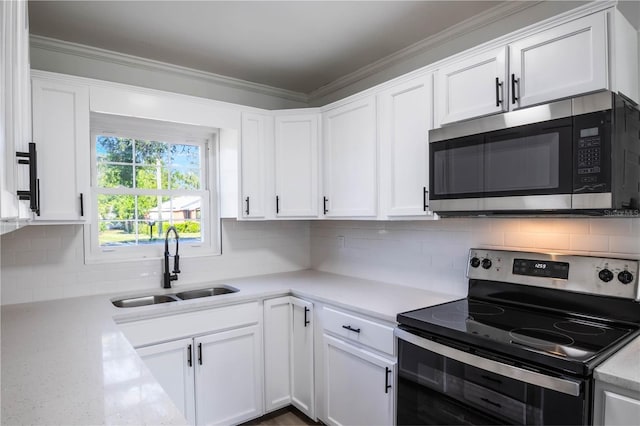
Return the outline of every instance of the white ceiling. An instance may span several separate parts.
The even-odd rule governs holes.
[[[29,1],[30,31],[35,34],[110,50],[304,93],[308,93],[337,79],[502,3],[497,1],[54,1]]]

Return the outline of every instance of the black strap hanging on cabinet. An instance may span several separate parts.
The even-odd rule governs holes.
[[[29,152],[16,152],[16,156],[18,159],[18,164],[23,165],[29,165],[29,190],[18,190],[17,195],[20,200],[30,200],[30,209],[38,215],[36,216],[40,216],[40,201],[39,180],[37,177],[37,157],[36,144],[32,142],[28,144]]]

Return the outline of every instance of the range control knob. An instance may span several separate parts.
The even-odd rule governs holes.
[[[623,284],[628,284],[632,282],[634,278],[632,273],[626,270],[625,271],[621,271],[618,275],[618,280]]]
[[[470,260],[470,265],[474,268],[478,268],[476,267],[480,266],[480,259],[476,257],[472,257]]]
[[[491,268],[492,264],[492,262],[490,259],[484,258],[481,263],[482,267],[482,268],[487,269]]]
[[[608,269],[602,269],[599,273],[598,275],[601,281],[608,282],[610,281],[614,278],[614,274]]]

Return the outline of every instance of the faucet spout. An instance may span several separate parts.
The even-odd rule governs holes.
[[[163,283],[163,288],[171,288],[171,281],[176,281],[178,278],[178,273],[180,273],[179,264],[179,236],[177,231],[174,226],[170,226],[166,232],[164,250],[164,260]],[[169,257],[173,256],[169,253],[169,236],[172,231],[175,236],[175,253],[173,254],[174,260],[173,270],[170,273],[169,268]]]

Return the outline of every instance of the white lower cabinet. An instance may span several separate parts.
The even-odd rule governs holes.
[[[195,424],[194,374],[193,361],[193,339],[182,339],[137,349],[138,353],[155,378],[172,400],[176,406],[183,414],[190,424]]]
[[[218,424],[224,425],[235,424],[258,417],[262,414],[262,365],[260,331],[258,325],[192,338],[184,339],[138,348],[138,352],[156,379],[191,424],[201,425]]]
[[[622,426],[638,424],[640,417],[640,393],[635,391],[596,380],[595,384],[594,409],[593,424],[605,426]]]
[[[315,420],[314,344],[314,332],[313,303],[289,296],[264,301],[265,377],[265,411],[269,412],[288,405],[293,405],[310,418]]]
[[[394,373],[396,363],[371,352],[325,334],[324,337],[325,381],[324,385],[326,413],[326,419],[330,425],[392,425],[394,421]]]
[[[263,371],[262,310],[260,304],[256,301],[216,308],[124,323],[120,324],[120,328],[144,361],[158,382],[191,424],[200,425],[221,425],[238,424],[263,415]]]
[[[194,348],[196,352],[195,396],[196,406],[196,425],[217,424],[223,425],[236,424],[258,417],[262,414],[262,345],[260,339],[260,330],[258,326],[253,326],[194,338]]]
[[[393,425],[395,421],[395,373],[397,362],[393,332],[394,324],[328,306],[322,306],[320,320],[324,332],[317,338],[322,342],[321,363],[316,370],[322,379],[319,391],[321,395],[318,399],[318,417],[325,423],[331,425]]]

